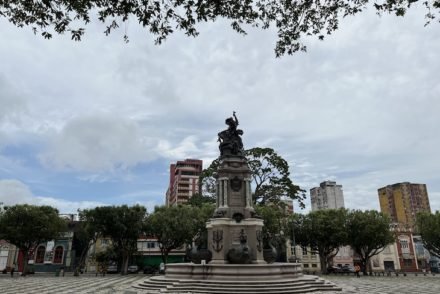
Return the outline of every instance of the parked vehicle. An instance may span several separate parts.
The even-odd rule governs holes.
[[[165,264],[164,263],[160,263],[159,270],[159,274],[165,274]]]
[[[148,265],[144,267],[143,272],[145,274],[152,274],[156,273],[157,269],[152,266],[151,266]]]
[[[140,270],[139,269],[137,265],[130,265],[129,267],[128,265],[127,272],[130,273],[136,273]]]
[[[116,264],[111,264],[113,265],[109,265],[107,268],[107,273],[118,273],[118,268]]]
[[[341,271],[344,273],[354,273],[355,271],[354,267],[350,265],[345,265],[341,267]]]
[[[327,273],[341,273],[342,271],[341,267],[335,266],[331,266],[327,268]]]

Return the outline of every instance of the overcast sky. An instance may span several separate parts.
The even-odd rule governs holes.
[[[432,210],[440,210],[440,82],[440,26],[436,23],[424,28],[424,10],[412,9],[404,19],[391,16],[377,17],[372,9],[360,15],[341,21],[340,30],[325,40],[305,39],[309,51],[276,59],[274,52],[276,37],[273,31],[249,30],[249,36],[237,35],[224,20],[200,26],[201,35],[195,39],[176,32],[161,46],[153,45],[152,37],[134,21],[108,37],[103,34],[104,26],[97,24],[88,25],[82,42],[73,42],[68,35],[46,40],[34,35],[29,28],[18,29],[1,18],[0,29],[0,201],[5,204],[26,203],[54,205],[63,213],[75,213],[77,209],[106,204],[144,204],[151,211],[154,206],[163,204],[168,181],[169,163],[187,158],[201,158],[206,166],[218,155],[217,133],[227,127],[223,121],[237,111],[245,147],[272,147],[289,162],[293,181],[307,190],[306,211],[310,208],[309,189],[326,180],[334,180],[343,185],[346,207],[355,209],[379,209],[377,188],[403,181],[427,184]],[[122,37],[126,29],[131,41],[124,44]]]

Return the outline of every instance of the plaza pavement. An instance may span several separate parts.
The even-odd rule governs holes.
[[[38,275],[23,277],[15,276],[12,278],[8,275],[0,275],[0,294],[54,294],[83,294],[87,293],[106,294],[114,293],[117,294],[127,294],[146,293],[130,287],[134,283],[138,283],[149,277],[141,274],[124,276],[116,275],[106,275],[105,277],[90,275],[82,275],[78,277],[73,277],[71,273],[66,273],[66,277],[55,277],[51,275]],[[342,276],[328,275],[330,276],[322,276],[342,288],[342,292],[314,292],[317,293],[345,293],[367,294],[371,293],[376,294],[435,294],[440,293],[440,275],[417,276],[411,275],[406,276],[376,277],[363,277],[357,278],[353,276]]]
[[[106,275],[105,277],[92,275],[82,275],[75,277],[70,273],[66,273],[65,277],[56,277],[53,275],[41,275],[37,274],[24,277],[18,276],[10,277],[10,275],[0,275],[0,294],[56,294],[83,294],[87,293],[106,294],[114,293],[133,294],[138,293],[135,289],[131,287],[132,283],[146,279],[148,275],[132,275],[122,276],[118,274]]]
[[[436,294],[440,293],[440,276],[438,275],[434,276],[430,275],[425,276],[421,275],[416,276],[410,273],[408,276],[390,276],[392,277],[382,276],[378,277],[372,276],[362,276],[358,278],[354,276],[336,276],[334,275],[322,276],[322,278],[329,280],[343,289],[343,291],[338,293],[344,293],[369,294],[367,293],[379,294]]]

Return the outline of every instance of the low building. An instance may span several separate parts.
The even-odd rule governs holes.
[[[299,259],[303,266],[303,270],[306,272],[310,273],[319,272],[321,271],[319,255],[314,251],[309,248],[311,247],[301,246],[300,245],[299,249],[297,245],[297,255]]]
[[[0,272],[6,269],[8,270],[13,267],[16,261],[18,253],[18,249],[12,244],[9,243],[4,240],[0,240]]]
[[[30,265],[28,269],[33,272],[54,272],[62,269],[71,270],[72,262],[72,246],[73,232],[64,232],[60,238],[46,242],[40,243],[29,257],[28,265]],[[23,255],[21,251],[18,260],[19,271],[23,271]]]
[[[159,243],[156,238],[152,237],[146,237],[146,236],[138,239],[137,243],[138,251],[133,257],[135,264],[142,268],[148,265],[149,266],[157,267],[163,262],[161,252],[159,247]],[[177,263],[185,261],[186,251],[184,247],[170,251],[168,258],[167,263]]]
[[[385,247],[384,250],[377,255],[372,257],[370,261],[371,265],[372,272],[393,272],[400,271],[401,269],[399,260],[399,256],[396,243],[394,243]]]
[[[333,259],[333,265],[342,267],[340,266],[348,265],[353,266],[353,251],[350,246],[343,246],[339,248],[338,252],[334,258]]]

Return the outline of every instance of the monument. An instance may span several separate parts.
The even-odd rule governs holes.
[[[208,237],[208,247],[212,252],[212,257],[211,264],[265,264],[263,257],[262,230],[263,224],[263,220],[256,217],[252,203],[251,180],[251,172],[248,166],[244,153],[241,136],[244,132],[236,127],[239,123],[234,111],[233,117],[226,119],[225,123],[228,125],[228,129],[223,131],[218,134],[220,144],[219,146],[220,152],[219,165],[216,176],[217,188],[217,193],[216,209],[212,219],[207,223]]]
[[[333,284],[315,276],[302,275],[301,263],[267,263],[263,257],[263,242],[262,229],[264,225],[263,220],[257,216],[253,207],[251,184],[251,171],[248,166],[243,147],[242,139],[243,131],[238,128],[239,122],[234,111],[233,116],[226,119],[227,129],[218,133],[219,148],[220,150],[219,165],[216,176],[216,209],[211,219],[207,222],[208,240],[208,248],[212,254],[212,260],[202,260],[199,264],[193,263],[179,263],[167,265],[165,276],[155,276],[133,287],[149,291],[164,293],[306,293],[316,291],[333,291],[342,290]]]

